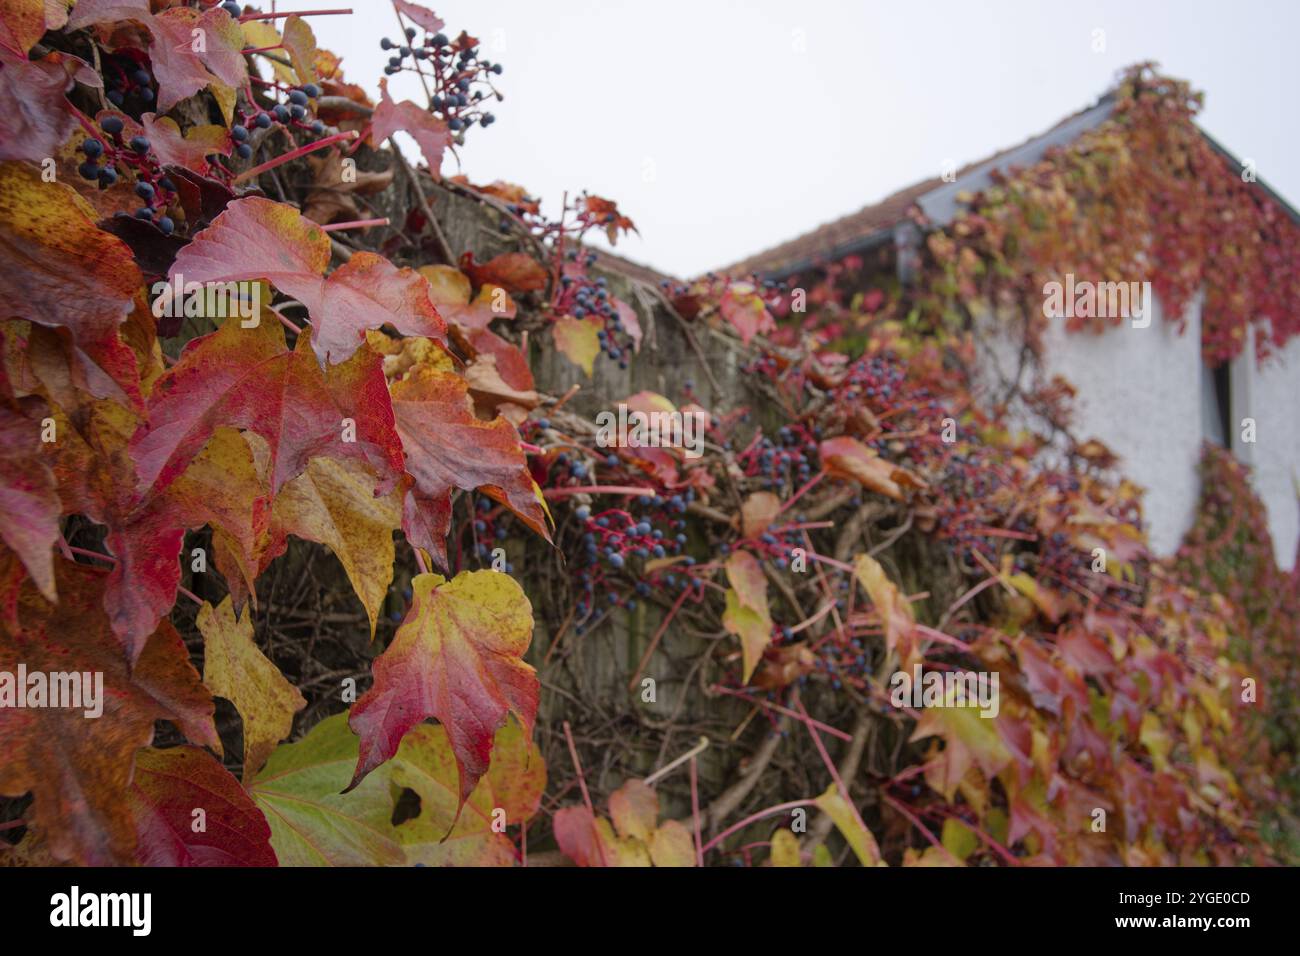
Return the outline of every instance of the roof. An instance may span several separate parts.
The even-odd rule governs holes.
[[[617,274],[636,281],[651,285],[658,285],[665,280],[675,282],[680,281],[675,277],[661,272],[653,268],[596,246],[588,246],[587,250],[596,254],[596,267],[605,271]]]
[[[832,261],[873,248],[892,238],[896,227],[909,219],[909,210],[916,205],[930,223],[945,226],[961,211],[956,197],[963,192],[976,193],[991,184],[993,172],[1031,166],[1050,148],[1071,141],[1109,117],[1114,105],[1114,93],[1108,93],[1096,103],[1061,120],[1053,128],[1018,145],[961,168],[952,182],[935,177],[908,186],[871,205],[719,270],[731,276],[758,274],[770,278],[782,278],[805,271],[820,262]],[[1300,214],[1260,178],[1254,182],[1294,220],[1300,224]],[[1238,170],[1245,168],[1241,161],[1201,129],[1208,142]]]

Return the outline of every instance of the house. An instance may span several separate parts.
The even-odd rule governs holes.
[[[1275,557],[1287,569],[1295,566],[1300,520],[1300,335],[1294,335],[1263,361],[1256,361],[1254,326],[1238,356],[1212,368],[1202,360],[1201,335],[1205,295],[1193,296],[1178,323],[1167,322],[1159,294],[1154,296],[1148,323],[1124,322],[1100,333],[1066,332],[1063,316],[1049,316],[1040,347],[1041,375],[1061,375],[1076,387],[1074,431],[1079,438],[1098,438],[1120,457],[1118,468],[1146,490],[1144,509],[1150,543],[1157,554],[1173,553],[1192,522],[1200,490],[1196,468],[1204,441],[1222,444],[1253,469],[1255,488],[1266,506]],[[1052,147],[1065,147],[1109,119],[1117,104],[1114,91],[1040,135],[987,159],[907,187],[871,205],[719,271],[799,283],[828,265],[851,256],[904,285],[913,279],[928,231],[948,228],[965,210],[964,200],[992,185],[999,175],[1033,167]],[[1023,341],[987,314],[974,317],[980,356],[978,377],[988,398],[1026,374],[1020,359]],[[1300,223],[1300,214],[1252,173],[1243,178],[1260,203],[1271,203],[1293,223]],[[1248,168],[1201,130],[1202,137],[1224,161],[1223,175],[1240,175]]]

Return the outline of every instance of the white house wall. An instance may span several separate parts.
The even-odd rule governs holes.
[[[1099,334],[1065,331],[1065,319],[1052,319],[1044,336],[1044,372],[1068,379],[1076,388],[1074,430],[1079,439],[1098,438],[1120,457],[1120,471],[1146,490],[1143,505],[1151,547],[1160,556],[1174,553],[1192,522],[1200,492],[1197,466],[1207,430],[1205,389],[1213,389],[1200,355],[1200,300],[1189,306],[1184,330],[1165,320],[1157,299],[1149,327],[1137,329],[1128,321]],[[1266,507],[1275,554],[1282,567],[1293,567],[1300,528],[1300,515],[1294,483],[1300,476],[1300,345],[1300,338],[1261,368],[1256,366],[1251,348],[1233,366],[1231,423],[1235,454],[1254,469],[1253,481]],[[1017,333],[986,315],[979,318],[980,384],[990,397],[1016,375],[1019,351]],[[1241,418],[1254,417],[1259,439],[1252,445],[1241,444]]]

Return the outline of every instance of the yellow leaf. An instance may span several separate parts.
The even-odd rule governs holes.
[[[284,677],[276,666],[254,644],[251,614],[245,613],[242,620],[236,620],[229,596],[216,608],[205,602],[197,614],[197,626],[204,639],[204,683],[213,694],[232,701],[243,721],[244,753],[243,775],[245,783],[249,782],[281,740],[288,736],[292,728],[294,714],[306,705],[305,699]]]
[[[881,858],[878,846],[872,833],[862,824],[846,799],[838,793],[837,785],[833,783],[826,791],[816,799],[816,805],[830,817],[863,866],[887,866]]]
[[[394,557],[393,531],[401,525],[401,492],[398,487],[383,497],[374,497],[375,479],[363,463],[316,457],[310,461],[305,472],[285,485],[276,498],[272,513],[272,532],[287,533],[326,545],[339,559],[367,613],[372,638],[380,610],[392,577]]]

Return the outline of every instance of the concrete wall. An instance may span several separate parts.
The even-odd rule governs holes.
[[[1157,298],[1148,328],[1133,328],[1129,320],[1098,335],[1086,332],[1067,333],[1064,319],[1051,320],[1044,338],[1044,372],[1068,379],[1076,388],[1074,431],[1082,439],[1097,437],[1120,456],[1119,470],[1146,489],[1144,508],[1151,545],[1158,555],[1174,552],[1192,521],[1199,493],[1197,469],[1202,441],[1219,437],[1214,420],[1213,382],[1200,356],[1201,301],[1189,305],[1183,331],[1166,319]],[[1287,569],[1294,565],[1300,520],[1294,481],[1300,478],[1300,340],[1294,340],[1282,354],[1257,368],[1252,343],[1232,367],[1230,426],[1234,453],[1254,470],[1254,485],[1266,505],[1276,558]],[[981,384],[990,398],[1018,377],[1020,336],[1005,323],[986,315],[976,320],[980,335]],[[1241,443],[1241,420],[1247,416],[1256,419],[1258,439],[1253,445]]]

